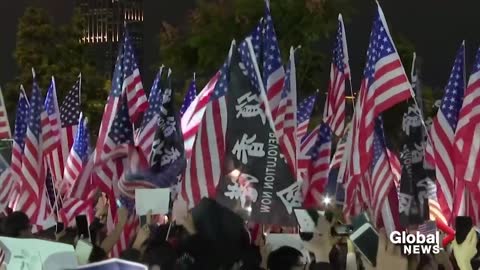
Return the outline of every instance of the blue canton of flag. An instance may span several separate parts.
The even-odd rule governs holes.
[[[217,100],[226,95],[228,89],[229,75],[229,61],[226,61],[223,65],[220,71],[220,77],[216,85],[215,86],[213,93],[210,99],[211,101],[213,100]]]
[[[149,106],[143,117],[141,128],[144,129],[148,124],[154,117],[156,115],[160,113],[161,106],[162,102],[162,96],[161,89],[162,91],[161,80],[163,71],[163,67],[157,74],[151,88],[148,100],[149,102]]]
[[[312,95],[302,100],[298,106],[297,115],[297,122],[300,126],[301,123],[310,119],[311,115],[316,99],[316,95]]]
[[[41,132],[41,115],[43,111],[44,107],[42,100],[41,91],[34,77],[33,83],[33,87],[30,103],[29,117],[27,123],[28,128],[32,131],[38,143]]]
[[[16,113],[14,136],[14,139],[17,144],[21,147],[23,153],[24,144],[25,144],[24,140],[27,129],[27,121],[29,113],[29,104],[26,96],[22,90],[17,106]]]
[[[263,72],[262,76],[266,90],[268,91],[267,86],[267,80],[274,71],[282,67],[282,61],[280,56],[280,52],[276,36],[272,18],[269,11],[266,7],[266,12],[264,29],[263,60]]]
[[[49,116],[55,114],[56,112],[55,104],[56,100],[55,101],[56,97],[54,94],[55,88],[55,83],[53,78],[52,77],[52,81],[47,92],[44,105],[45,105],[45,109],[46,111]]]
[[[196,96],[197,91],[196,87],[196,83],[195,76],[190,84],[189,89],[188,89],[186,94],[182,105],[180,111],[180,117],[183,116],[183,115],[195,98]]]
[[[369,86],[374,82],[375,82],[374,76],[375,72],[375,66],[378,61],[383,58],[391,54],[395,53],[395,51],[393,43],[390,39],[387,30],[385,29],[379,13],[377,13],[371,33],[369,46],[367,52],[367,64],[364,71],[364,75],[365,79],[368,79]],[[371,88],[369,87],[369,91]]]
[[[318,136],[314,146],[309,151],[308,155],[311,156],[312,160],[316,160],[319,158],[320,148],[323,145],[327,143],[331,143],[331,137],[332,133],[330,128],[329,127],[329,126],[324,123],[322,123],[319,130],[319,136]]]
[[[89,133],[86,121],[86,118],[82,115],[80,120],[79,125],[73,146],[74,151],[75,151],[80,159],[84,162],[88,161],[89,151]]]
[[[385,142],[384,138],[383,121],[381,117],[376,118],[375,129],[373,145],[373,149],[374,153],[372,167],[373,169],[381,156],[385,154]]]
[[[446,87],[444,97],[443,97],[440,109],[445,117],[448,123],[451,127],[454,132],[457,125],[459,113],[462,106],[464,93],[465,83],[465,72],[464,68],[465,64],[464,60],[465,58],[465,47],[463,43],[457,54],[448,83]]]
[[[61,126],[66,127],[70,126],[77,125],[80,118],[80,92],[81,76],[79,76],[75,84],[64,99],[60,107],[60,112]]]
[[[246,39],[239,45],[238,49],[240,53],[241,63],[241,69],[243,73],[250,81],[251,86],[253,87],[252,91],[259,94],[260,85],[259,87],[259,82],[253,61],[252,62],[253,57],[249,56],[251,55]],[[254,36],[259,37],[259,35],[253,35],[251,40],[253,48],[260,46],[261,41],[256,42]],[[255,32],[259,31],[260,27],[261,26],[257,26]],[[257,54],[257,52],[254,53]]]
[[[111,139],[116,145],[125,144],[133,144],[134,140],[133,139],[133,128],[129,118],[127,101],[125,96],[124,96],[120,107],[112,123],[110,131],[108,135]]]
[[[336,67],[340,72],[345,73],[346,71],[346,67],[344,50],[343,37],[343,24],[339,23],[337,28],[337,32],[333,53],[333,62]]]

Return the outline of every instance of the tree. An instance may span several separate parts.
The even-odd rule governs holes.
[[[182,84],[193,72],[197,72],[197,81],[199,85],[204,85],[207,81],[221,65],[227,53],[229,45],[232,39],[241,40],[252,30],[264,13],[264,1],[254,0],[217,0],[213,1],[199,0],[196,8],[189,14],[187,26],[182,28],[163,23],[160,37],[161,63],[171,67],[175,73],[174,86],[187,86]],[[318,47],[322,40],[335,31],[338,13],[342,12],[347,19],[352,12],[348,0],[284,0],[280,1],[271,1],[271,11],[274,21],[283,59],[288,59],[289,47],[301,45],[297,70],[297,84],[302,93],[311,92],[324,83],[320,81],[321,73],[327,71],[328,61]]]
[[[84,47],[78,42],[82,36],[82,15],[76,10],[70,23],[66,25],[55,27],[47,13],[41,8],[28,7],[19,22],[14,55],[18,69],[18,73],[14,81],[7,84],[5,98],[8,111],[14,113],[18,94],[19,85],[23,84],[29,93],[32,80],[31,68],[34,68],[41,89],[47,89],[50,83],[51,75],[55,76],[56,85],[59,102],[61,102],[66,94],[74,84],[79,73],[82,73],[82,104],[83,110],[89,118],[91,130],[95,131],[99,125],[104,102],[108,93],[105,89],[105,81],[95,70]],[[14,114],[10,113],[11,118],[14,118]]]

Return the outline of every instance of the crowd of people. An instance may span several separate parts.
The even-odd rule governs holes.
[[[401,255],[400,247],[391,243],[383,230],[379,230],[379,237],[376,266],[365,261],[347,236],[337,237],[332,234],[331,228],[337,221],[330,215],[320,216],[316,222],[316,233],[300,233],[300,238],[309,254],[309,257],[296,248],[289,246],[282,246],[274,249],[265,240],[269,230],[264,226],[257,232],[253,232],[242,218],[211,199],[204,199],[183,217],[178,217],[174,224],[158,224],[148,214],[146,224],[137,233],[129,248],[123,251],[119,258],[147,265],[151,270],[261,270],[318,270],[389,269],[396,270],[419,269],[423,270],[432,269],[480,269],[480,259],[477,253],[477,234],[473,228],[462,245],[454,241],[449,248],[436,255],[408,256]],[[118,221],[113,230],[108,234],[106,228],[108,204],[97,204],[94,222],[89,225],[92,250],[88,260],[91,263],[108,259],[108,255],[119,238],[120,234],[128,219],[129,213],[124,207],[117,210]],[[16,238],[37,238],[75,245],[79,238],[76,228],[71,227],[57,233],[54,228],[33,235],[30,220],[24,212],[13,212],[2,218],[1,236]]]

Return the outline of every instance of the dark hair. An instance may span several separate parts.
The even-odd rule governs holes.
[[[162,269],[174,269],[175,264],[177,257],[177,255],[174,249],[170,243],[164,241],[162,242],[150,242],[146,247],[142,260],[144,263],[150,266],[157,265]]]
[[[122,259],[134,262],[141,262],[140,258],[141,256],[141,254],[139,250],[131,248],[125,250],[120,254],[119,258]]]
[[[94,244],[92,246],[92,250],[88,260],[90,264],[91,263],[98,262],[104,260],[108,258],[107,253],[100,247]]]
[[[287,246],[283,246],[274,251],[269,254],[267,262],[267,268],[270,270],[288,270],[297,265],[301,256],[302,258],[302,253],[296,249],[292,247]]]
[[[262,263],[262,258],[259,247],[255,245],[252,244],[245,250],[243,254],[242,259],[243,264],[242,269],[249,269],[247,270],[256,269],[260,269],[261,261]]]
[[[29,217],[24,213],[19,211],[18,211],[11,213],[6,219],[4,225],[4,232],[7,237],[19,237],[21,236],[21,232],[25,230],[29,230],[31,228],[30,223]]]
[[[216,264],[227,267],[241,260],[241,255],[246,248],[250,245],[249,235],[242,219],[229,209],[224,207],[213,200],[205,198],[204,197],[196,207],[192,209],[192,216],[197,233],[205,242],[209,244],[212,251],[210,256],[214,259]]]

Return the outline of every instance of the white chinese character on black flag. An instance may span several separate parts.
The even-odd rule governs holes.
[[[243,216],[248,212],[249,219],[254,222],[264,224],[273,224],[285,226],[296,226],[296,221],[292,209],[302,204],[301,189],[289,169],[285,161],[281,156],[281,152],[275,132],[271,128],[259,96],[259,84],[255,82],[255,75],[253,62],[246,63],[245,61],[251,61],[247,48],[243,42],[232,56],[230,64],[229,83],[227,94],[227,128],[225,136],[226,142],[226,147],[222,177],[217,187],[216,198],[220,203],[238,212]],[[249,77],[243,74],[240,66],[240,62],[248,71]]]

